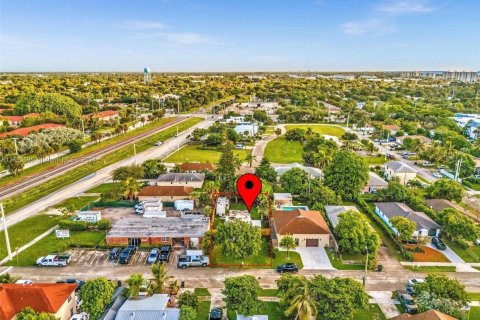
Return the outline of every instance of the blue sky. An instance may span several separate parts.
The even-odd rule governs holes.
[[[155,72],[170,71],[302,71],[309,70],[332,71],[399,70],[480,70],[480,1],[468,0],[380,0],[376,1],[354,0],[170,0],[0,0],[0,71],[140,71],[147,65]]]

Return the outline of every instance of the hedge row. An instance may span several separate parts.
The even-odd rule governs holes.
[[[91,223],[86,221],[83,221],[61,220],[59,223],[59,227],[62,229],[66,229],[72,231],[98,230],[106,230],[110,229],[111,225],[110,221],[106,219],[102,219],[95,223]]]

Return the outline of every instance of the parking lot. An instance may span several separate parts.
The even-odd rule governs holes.
[[[76,249],[68,252],[72,254],[70,260],[69,265],[74,266],[113,266],[118,265],[119,267],[126,266],[118,263],[118,261],[109,261],[109,250],[92,250]],[[128,265],[146,265],[146,261],[149,251],[142,251],[138,250],[130,260]],[[170,259],[169,264],[175,264],[176,258],[175,252],[172,252]]]

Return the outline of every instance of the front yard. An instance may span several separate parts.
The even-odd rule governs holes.
[[[174,153],[170,155],[162,161],[169,163],[176,163],[193,162],[208,163],[206,162],[216,163],[219,161],[221,153],[220,151],[209,149],[201,149],[199,145],[186,145]],[[241,161],[245,161],[245,159],[250,150],[241,149],[243,150],[234,149],[234,154],[238,156]]]
[[[348,257],[344,255],[343,255],[341,259],[336,253],[332,253],[329,249],[326,248],[326,252],[333,267],[339,270],[362,270],[365,268],[364,261],[362,264],[359,258],[364,256],[361,256],[355,257],[355,260],[351,259],[348,259]],[[346,260],[351,260],[356,261],[353,263],[345,263]]]
[[[459,256],[466,262],[479,263],[480,261],[480,246],[478,245],[474,245],[466,249],[464,249],[455,244],[445,237],[441,238],[445,243],[449,247]]]
[[[260,308],[257,313],[259,315],[268,315],[268,318],[273,320],[274,319],[284,319],[284,312],[280,306],[278,302],[270,302],[262,301],[261,304]],[[237,319],[236,312],[232,310],[227,310],[227,316],[229,320],[235,320]]]
[[[447,257],[440,252],[436,250],[426,246],[422,245],[416,246],[418,245],[405,245],[405,248],[414,249],[419,246],[424,252],[420,252],[410,251],[413,255],[415,263],[416,262],[450,262]]]
[[[292,125],[287,125],[285,126],[287,131],[295,129],[302,129],[306,131],[310,127],[314,133],[318,133],[322,135],[326,135],[340,137],[346,132],[343,128],[337,126],[326,124],[290,124]]]

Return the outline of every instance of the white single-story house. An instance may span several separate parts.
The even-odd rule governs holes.
[[[363,193],[375,193],[379,190],[384,189],[388,187],[388,183],[382,178],[377,174],[374,172],[369,172],[369,179],[363,190]]]
[[[178,320],[180,315],[180,309],[176,308],[168,308],[168,304],[170,299],[167,294],[154,294],[154,295],[136,300],[134,299],[127,299],[118,311],[115,320],[148,320],[152,319],[171,320]]]
[[[290,193],[273,193],[274,203],[275,207],[278,208],[285,206],[291,206],[293,205],[292,198],[292,194]]]
[[[283,175],[286,172],[294,168],[299,168],[305,172],[309,174],[310,178],[313,178],[320,179],[324,176],[322,170],[314,167],[310,167],[304,166],[298,163],[291,163],[293,164],[289,164],[282,166],[276,167],[274,168],[277,173],[279,177]]]
[[[203,184],[205,178],[205,174],[201,173],[166,173],[162,174],[157,178],[156,183],[157,186],[173,186],[177,185],[188,186],[195,188],[201,188]]]
[[[245,135],[247,133],[248,136],[253,136],[257,134],[259,128],[257,124],[253,123],[239,123],[234,129],[237,133],[241,135]]]
[[[416,226],[416,231],[412,235],[413,238],[419,237],[436,236],[440,236],[441,226],[434,221],[423,212],[418,212],[414,211],[404,203],[394,202],[383,202],[381,203],[375,203],[375,212],[387,225],[396,235],[398,232],[392,225],[390,221],[393,217],[400,216],[406,218],[411,221],[415,222]]]
[[[328,218],[333,228],[336,228],[339,222],[339,218],[340,214],[349,211],[354,211],[359,212],[356,206],[345,206],[341,205],[343,206],[325,206],[325,211]]]
[[[400,183],[406,185],[410,181],[415,179],[417,174],[417,170],[402,162],[398,161],[388,161],[384,166],[384,172],[386,180],[391,180],[395,177],[399,179]]]

